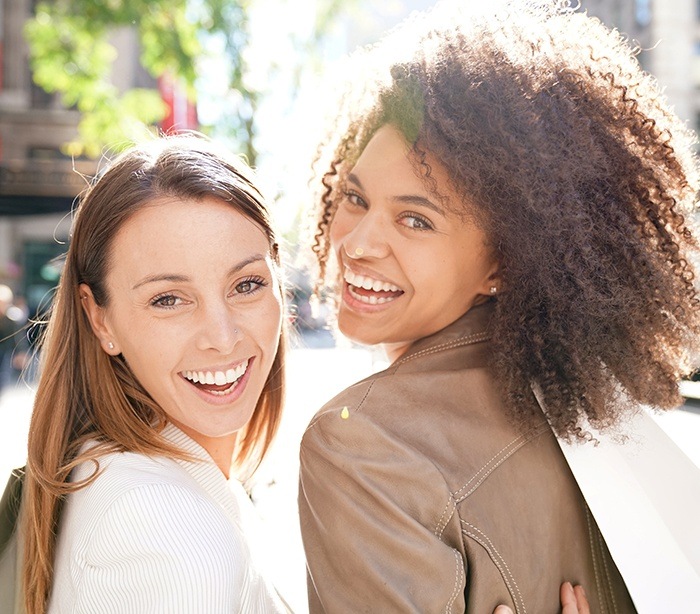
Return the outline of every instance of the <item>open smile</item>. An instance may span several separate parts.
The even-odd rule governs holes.
[[[210,370],[184,371],[180,373],[181,376],[200,391],[216,396],[224,397],[233,393],[239,386],[248,372],[249,365],[253,359],[247,359],[226,370],[220,370],[214,369]]]
[[[381,305],[392,301],[404,294],[403,290],[394,284],[374,278],[370,276],[357,274],[345,267],[343,276],[349,295],[358,302],[368,305]]]

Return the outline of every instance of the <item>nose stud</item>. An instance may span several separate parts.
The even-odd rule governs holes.
[[[358,257],[362,256],[364,253],[364,252],[363,248],[359,247],[357,247],[354,252],[355,256]]]

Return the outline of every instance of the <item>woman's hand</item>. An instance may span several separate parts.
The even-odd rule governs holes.
[[[560,597],[562,608],[562,614],[590,614],[589,605],[582,586],[572,587],[571,583],[566,582],[561,585],[560,592]],[[513,614],[512,609],[504,605],[500,605],[494,610],[494,614]]]

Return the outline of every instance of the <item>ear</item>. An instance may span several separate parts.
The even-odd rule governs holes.
[[[483,283],[481,289],[481,294],[488,296],[495,296],[502,290],[502,281],[500,275],[500,270],[498,262],[494,259],[491,265],[483,279]]]
[[[100,342],[102,349],[108,354],[115,357],[121,353],[114,335],[106,317],[106,310],[97,304],[91,289],[87,284],[80,284],[79,289],[82,307],[89,321],[94,334]]]

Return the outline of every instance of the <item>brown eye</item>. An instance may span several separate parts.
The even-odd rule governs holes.
[[[177,306],[180,299],[177,296],[170,294],[164,295],[154,298],[151,302],[152,306],[168,308]]]
[[[235,288],[236,293],[240,294],[249,295],[254,293],[263,287],[267,286],[267,282],[262,278],[256,277],[243,280],[236,285]]]
[[[401,223],[408,228],[418,230],[433,230],[434,226],[428,219],[421,215],[415,213],[407,212],[400,216]]]
[[[344,192],[344,196],[351,205],[358,207],[367,208],[367,204],[365,200],[356,192],[352,190],[348,190]]]

